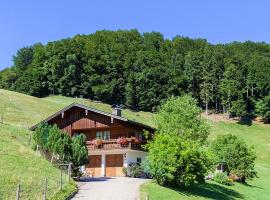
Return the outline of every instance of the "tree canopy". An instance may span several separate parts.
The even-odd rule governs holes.
[[[203,39],[193,39],[177,36],[172,39],[165,39],[161,33],[156,32],[140,33],[136,30],[125,30],[113,31],[103,30],[87,35],[77,35],[71,38],[50,42],[44,45],[39,43],[19,49],[13,59],[14,63],[12,67],[0,71],[0,87],[40,97],[52,94],[57,94],[75,97],[83,97],[110,103],[124,104],[129,108],[136,110],[154,111],[164,101],[169,97],[188,93],[194,97],[202,108],[213,109],[217,112],[227,112],[232,116],[248,114],[254,111],[256,102],[268,95],[270,88],[270,45],[262,42],[258,43],[249,41],[245,42],[235,42],[227,44],[211,44]],[[235,109],[235,105],[241,105],[241,109]]]
[[[204,178],[213,165],[211,157],[209,153],[203,145],[209,133],[209,128],[202,119],[198,117],[200,110],[196,105],[196,101],[189,96],[182,96],[184,97],[173,98],[169,99],[165,104],[161,106],[160,110],[157,114],[156,120],[158,125],[157,131],[152,141],[146,146],[149,151],[147,159],[148,167],[150,172],[160,185],[185,186],[189,186],[195,183],[204,182]]]
[[[245,181],[245,179],[251,179],[257,176],[257,173],[254,168],[255,164],[256,155],[254,149],[247,146],[245,142],[236,136],[230,134],[228,135],[220,135],[212,144],[212,150],[214,153],[217,162],[222,162],[226,163],[226,167],[229,174],[233,175],[237,175],[237,176],[242,178],[242,181]]]

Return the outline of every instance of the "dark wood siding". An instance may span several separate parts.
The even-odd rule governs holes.
[[[116,139],[119,137],[128,137],[135,136],[135,132],[142,132],[143,128],[135,124],[130,124],[132,123],[110,118],[112,117],[89,111],[87,114],[84,109],[76,107],[67,111],[62,115],[58,116],[53,119],[49,121],[49,124],[56,124],[65,132],[71,136],[75,133],[84,133],[89,141],[96,137],[96,131],[101,130],[106,130],[110,132],[111,139]]]

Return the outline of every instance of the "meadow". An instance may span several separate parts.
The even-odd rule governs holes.
[[[2,191],[7,191],[10,195],[18,183],[22,181],[25,185],[25,190],[29,191],[28,194],[33,196],[35,190],[39,190],[39,185],[43,183],[44,177],[50,175],[53,179],[57,180],[59,176],[59,170],[54,167],[47,161],[35,153],[28,144],[31,133],[28,128],[57,111],[70,104],[75,102],[90,106],[107,112],[111,112],[111,106],[100,102],[95,102],[84,99],[59,96],[51,96],[43,98],[38,98],[18,93],[0,89],[0,114],[3,118],[3,124],[0,124],[0,175],[0,199],[4,197]],[[206,184],[198,185],[188,190],[180,190],[177,188],[168,188],[157,185],[154,181],[141,187],[141,192],[142,196],[148,195],[151,200],[173,199],[171,200],[185,199],[269,199],[270,193],[270,126],[266,125],[253,123],[248,125],[243,125],[236,122],[214,122],[209,120],[211,131],[209,138],[209,143],[220,134],[227,134],[231,133],[237,135],[241,138],[250,146],[254,146],[257,154],[256,167],[259,177],[247,182],[247,184],[241,184],[237,183],[233,186],[225,186],[209,181]],[[123,117],[154,126],[154,114],[147,112],[134,112],[128,109],[123,109]],[[57,181],[50,183],[52,194],[56,191]]]

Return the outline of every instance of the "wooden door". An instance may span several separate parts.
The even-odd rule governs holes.
[[[92,174],[94,176],[101,176],[101,155],[90,155],[89,158],[89,163],[86,167],[86,170]]]
[[[113,154],[111,155],[106,155],[106,175],[107,177],[122,176],[124,175],[122,171],[123,167],[123,154]]]

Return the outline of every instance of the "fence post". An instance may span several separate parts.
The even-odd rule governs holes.
[[[149,195],[147,193],[146,198],[146,200],[149,200]]]
[[[71,163],[69,163],[68,166],[68,181],[70,181],[71,175]]]
[[[28,144],[30,147],[31,143],[31,135],[29,135],[29,139]]]
[[[16,194],[16,200],[19,200],[20,198],[20,184],[17,185]]]
[[[60,190],[62,190],[62,169],[60,167]]]
[[[45,178],[44,191],[43,196],[43,200],[46,200],[47,186],[48,185],[47,178]]]

